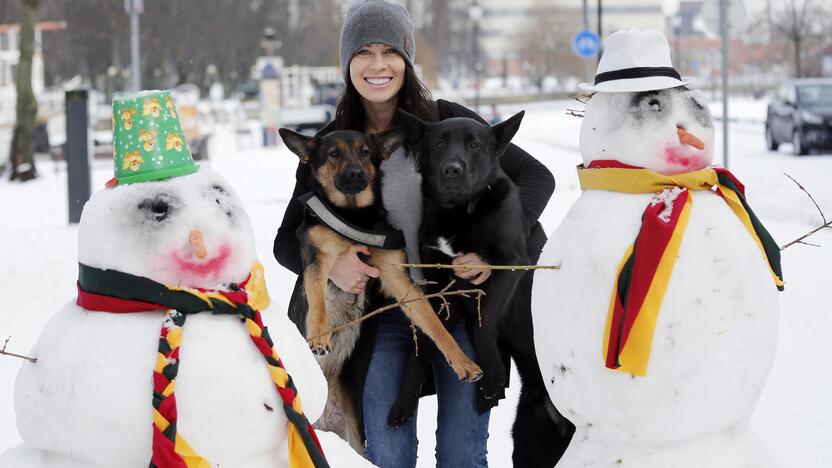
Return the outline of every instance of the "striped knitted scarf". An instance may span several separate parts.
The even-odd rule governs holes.
[[[258,261],[247,279],[239,284],[231,283],[226,290],[183,289],[158,283],[150,279],[112,270],[103,270],[79,263],[78,294],[77,304],[87,310],[120,313],[168,310],[161,329],[156,365],[153,375],[153,446],[150,468],[211,468],[211,464],[194,450],[177,431],[177,412],[174,392],[183,327],[188,315],[206,311],[216,314],[240,315],[248,330],[252,341],[265,360],[270,375],[283,402],[283,409],[289,421],[288,439],[290,468],[320,468],[328,465],[314,430],[303,413],[299,396],[292,380],[275,350],[267,328],[263,324],[259,309],[269,306],[269,298],[265,286],[262,266]]]
[[[604,190],[634,194],[645,193],[657,193],[643,213],[641,228],[633,244],[628,248],[618,269],[616,284],[612,292],[604,335],[604,360],[607,368],[641,376],[645,376],[659,310],[675,263],[693,202],[691,191],[711,190],[722,197],[742,223],[766,259],[778,291],[783,289],[779,248],[746,202],[743,185],[725,168],[707,168],[697,171],[669,176],[646,169],[607,160],[593,162],[586,168],[579,166],[578,174],[582,190]]]

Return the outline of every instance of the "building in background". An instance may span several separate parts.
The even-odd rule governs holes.
[[[529,33],[541,18],[547,18],[546,22],[554,28],[566,29],[563,33],[570,37],[583,28],[583,0],[479,0],[484,8],[482,23],[480,43],[486,58],[486,75],[523,76],[528,65],[524,65],[527,50],[529,46]],[[662,0],[602,0],[602,34],[606,36],[615,30],[630,28],[650,28],[665,32],[666,25]],[[589,29],[597,32],[597,0],[587,0]],[[564,44],[557,44],[562,49]]]

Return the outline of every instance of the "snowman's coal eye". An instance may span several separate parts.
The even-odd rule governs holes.
[[[704,127],[709,128],[713,126],[712,119],[709,110],[696,99],[692,97],[689,99],[693,115],[697,122]]]
[[[154,221],[160,222],[168,218],[173,211],[172,199],[165,195],[158,195],[152,198],[148,198],[139,203],[138,208],[143,211],[146,217]]]
[[[648,102],[648,107],[649,107],[651,111],[657,112],[661,112],[662,108],[661,103],[658,99],[654,98]]]
[[[213,184],[211,187],[212,190],[221,194],[225,194],[227,192],[226,191],[221,185],[217,184]]]

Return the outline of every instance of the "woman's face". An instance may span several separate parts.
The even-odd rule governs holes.
[[[371,44],[361,48],[352,59],[349,66],[350,78],[355,88],[364,100],[374,103],[385,103],[394,99],[403,85],[406,64],[404,59],[390,46],[382,44]]]

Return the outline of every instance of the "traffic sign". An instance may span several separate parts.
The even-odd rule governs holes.
[[[595,33],[589,30],[582,30],[575,35],[573,39],[573,51],[578,57],[587,59],[593,57],[599,52],[601,44],[600,37]]]

